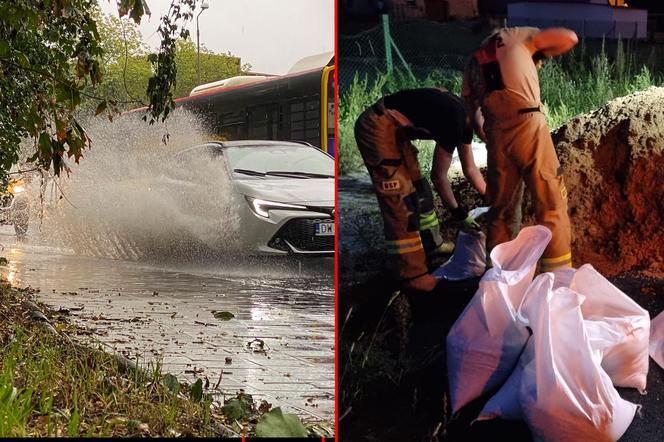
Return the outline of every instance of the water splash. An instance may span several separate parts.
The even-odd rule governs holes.
[[[185,164],[175,163],[174,154],[188,147],[194,146],[207,140],[199,120],[190,113],[179,109],[163,124],[149,125],[141,120],[139,114],[128,114],[111,122],[102,118],[89,118],[86,127],[92,141],[92,147],[78,165],[70,164],[72,175],[48,182],[45,191],[44,216],[40,234],[49,243],[71,248],[78,253],[95,256],[136,260],[142,259],[185,260],[224,255],[238,252],[237,233],[239,224],[232,196],[232,185],[226,171],[220,164],[201,158]],[[167,132],[171,137],[165,145],[161,139]]]

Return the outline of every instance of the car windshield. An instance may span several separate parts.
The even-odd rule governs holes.
[[[225,149],[225,155],[228,159],[231,169],[240,174],[251,176],[262,176],[266,175],[290,178],[334,178],[334,163],[331,158],[316,148],[304,145],[266,145],[263,146],[229,147]]]

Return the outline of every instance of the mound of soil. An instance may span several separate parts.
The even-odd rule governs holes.
[[[555,131],[552,135],[562,165],[569,197],[569,207],[572,226],[574,262],[578,265],[589,262],[604,274],[610,275],[636,270],[656,276],[664,276],[664,230],[662,226],[664,213],[664,88],[653,88],[613,100],[600,109],[573,119]]]

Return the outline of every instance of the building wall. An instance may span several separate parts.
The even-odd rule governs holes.
[[[541,2],[523,2],[508,4],[508,26],[531,26],[544,27],[563,26],[574,30],[580,37],[597,38],[605,37],[610,38],[647,38],[647,11],[642,9],[622,8],[613,8],[607,5],[577,3]]]
[[[391,16],[396,19],[418,19],[425,18],[426,14],[425,0],[391,0],[388,4],[389,11]]]
[[[375,0],[339,0],[340,11],[356,16],[372,16],[384,11],[385,7],[385,1]]]
[[[445,21],[451,19],[468,19],[477,17],[479,15],[478,6],[478,0],[392,0],[388,2],[390,13],[395,19],[420,19],[424,18],[439,21]]]
[[[450,0],[447,2],[449,5],[449,14],[450,18],[463,19],[467,19],[476,17],[479,15],[478,6],[478,0]],[[444,0],[437,0],[442,1]]]

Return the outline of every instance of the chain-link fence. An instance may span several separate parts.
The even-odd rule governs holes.
[[[384,21],[373,28],[352,36],[339,36],[338,54],[339,60],[339,85],[341,94],[347,89],[357,74],[361,79],[366,76],[371,84],[379,74],[395,70],[418,79],[424,79],[433,72],[462,71],[469,55],[480,43],[481,35],[475,35],[468,23],[441,23],[418,20],[414,21],[388,22],[385,15]]]
[[[477,22],[450,22],[444,23],[422,20],[398,21],[391,22],[384,16],[385,21],[368,30],[352,36],[339,36],[338,54],[339,60],[339,84],[341,93],[347,90],[356,74],[361,78],[368,77],[370,86],[379,73],[384,73],[392,69],[402,71],[419,79],[425,78],[433,72],[462,72],[469,55],[479,46],[488,29],[477,32]],[[635,39],[642,37],[644,23],[628,22],[581,20],[535,20],[514,18],[505,23],[510,26],[536,26],[542,28],[553,26],[561,26],[575,30],[584,41],[584,45],[588,56],[605,51],[612,54],[619,39],[630,42],[636,63],[646,64],[656,71],[660,71],[664,64],[661,59],[651,62],[651,51],[658,56],[664,52],[664,47]],[[386,46],[392,49],[386,52]]]
[[[383,21],[373,28],[352,36],[340,36],[338,45],[340,106],[339,121],[339,171],[343,174],[360,169],[362,162],[354,143],[353,129],[355,120],[360,112],[384,94],[411,87],[433,86],[445,87],[458,93],[460,89],[462,72],[469,56],[480,43],[481,35],[474,33],[469,23],[460,22],[440,23],[420,20],[410,21],[389,22],[387,16],[383,16]],[[367,83],[355,88],[351,88],[356,75],[361,82],[366,78]],[[376,83],[381,88],[372,88]]]

